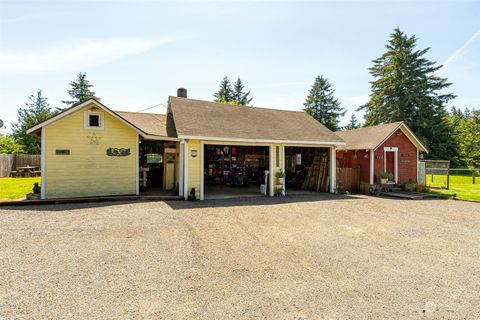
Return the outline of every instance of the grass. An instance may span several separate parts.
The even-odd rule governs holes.
[[[455,195],[455,199],[469,200],[480,201],[480,178],[478,175],[476,178],[476,184],[472,183],[472,175],[450,175],[450,190],[444,189],[446,187],[447,175],[434,175],[433,183],[430,174],[427,174],[426,181],[427,185],[431,187],[436,187],[436,188],[430,188],[430,192],[443,195],[451,196]],[[435,189],[440,187],[441,189]]]
[[[0,178],[0,200],[9,199],[9,200],[16,199],[24,198],[27,193],[32,193],[33,184],[36,182],[40,183],[40,177],[26,178],[14,178],[6,177],[4,178]]]

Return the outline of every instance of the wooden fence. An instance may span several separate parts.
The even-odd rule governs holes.
[[[352,192],[358,192],[360,185],[360,168],[358,167],[356,168],[337,168],[336,176],[337,182],[337,188],[341,188],[345,191]]]
[[[10,171],[14,171],[16,167],[29,166],[35,166],[40,167],[41,157],[40,155],[26,155],[4,154],[0,154],[0,177],[5,177],[9,176]]]

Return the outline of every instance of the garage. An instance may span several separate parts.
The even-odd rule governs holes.
[[[286,194],[298,193],[300,191],[305,191],[328,192],[330,180],[329,172],[330,164],[330,148],[318,147],[309,147],[285,146],[285,182]]]
[[[206,199],[213,198],[228,198],[266,195],[268,191],[269,153],[269,146],[249,146],[237,145],[205,144],[203,154],[204,194]]]

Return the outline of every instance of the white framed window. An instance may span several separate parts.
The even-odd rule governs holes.
[[[91,111],[87,111],[85,112],[84,121],[84,128],[89,129],[93,129],[102,130],[104,127],[104,116],[102,112]]]

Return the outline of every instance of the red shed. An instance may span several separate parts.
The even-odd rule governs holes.
[[[338,136],[345,140],[346,144],[337,148],[337,162],[339,167],[348,168],[360,167],[360,180],[367,183],[374,184],[378,179],[379,174],[386,171],[393,174],[395,183],[404,183],[410,180],[417,181],[417,167],[419,156],[419,152],[429,152],[425,146],[403,122],[396,122],[387,124],[356,129],[336,132]]]

